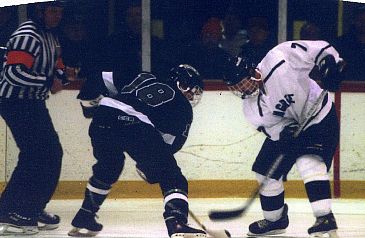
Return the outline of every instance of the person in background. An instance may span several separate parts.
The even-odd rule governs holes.
[[[321,30],[319,27],[319,26],[312,22],[307,22],[301,27],[300,32],[300,39],[303,40],[323,40]]]
[[[97,51],[93,42],[89,38],[89,32],[87,28],[86,21],[85,17],[79,13],[71,11],[65,18],[63,22],[62,29],[62,33],[60,37],[60,42],[62,49],[62,55],[63,63],[68,66],[77,69],[77,78],[85,80],[88,74],[88,70],[92,67],[92,62],[96,56]]]
[[[354,15],[352,24],[348,32],[335,40],[334,40],[333,44],[338,50],[343,57],[347,64],[343,74],[344,80],[355,81],[365,81],[365,18],[365,6],[361,6],[354,10]]]
[[[30,19],[19,25],[6,44],[6,56],[3,69],[0,76],[0,114],[11,131],[19,151],[18,162],[0,198],[0,236],[19,232],[23,235],[31,235],[36,233],[40,230],[54,229],[58,227],[60,220],[59,216],[48,213],[45,210],[47,204],[50,200],[57,186],[60,174],[63,152],[60,141],[49,114],[45,101],[49,96],[50,89],[54,81],[58,80],[57,77],[67,80],[64,72],[60,69],[59,46],[56,30],[63,16],[64,3],[60,1],[38,3],[32,6]]]
[[[344,63],[335,49],[327,41],[289,41],[280,44],[269,51],[257,66],[247,58],[236,57],[229,60],[226,67],[224,80],[233,93],[243,99],[243,109],[246,119],[259,131],[265,134],[266,138],[252,167],[259,183],[265,183],[259,192],[264,219],[252,223],[249,227],[249,236],[264,236],[284,233],[289,224],[288,207],[285,203],[283,179],[295,164],[304,182],[308,198],[311,205],[313,214],[316,219],[315,224],[307,230],[309,235],[319,237],[327,233],[332,238],[337,238],[337,226],[331,204],[331,190],[329,172],[335,151],[339,141],[339,125],[334,104],[328,95],[328,91],[323,91],[315,80],[320,80],[324,88],[330,91],[338,90]],[[297,136],[297,129],[303,127]],[[269,172],[273,168],[273,173]]]
[[[224,63],[230,55],[221,48],[219,47],[222,37],[222,30],[221,20],[215,17],[211,17],[206,21],[201,30],[200,40],[191,44],[185,52],[185,58],[180,61],[187,63],[198,69],[201,75],[204,79],[222,79],[223,75],[222,76],[223,67]]]
[[[179,65],[171,70],[167,78],[159,78],[148,72],[141,72],[132,80],[124,79],[125,75],[115,72],[102,72],[100,76],[105,83],[106,89],[98,89],[104,93],[92,100],[82,100],[84,115],[88,118],[92,117],[89,132],[96,162],[93,166],[93,173],[87,185],[82,206],[72,220],[72,230],[67,234],[78,237],[94,236],[104,228],[95,218],[97,213],[113,186],[120,176],[123,170],[125,158],[124,151],[135,161],[138,174],[147,182],[151,184],[159,184],[164,198],[164,217],[169,237],[206,237],[205,232],[191,227],[187,224],[188,220],[188,183],[173,155],[182,148],[187,139],[193,118],[193,112],[192,107],[199,103],[203,92],[203,82],[197,70],[188,65]],[[119,81],[122,84],[114,84]]]
[[[125,69],[125,73],[132,77],[137,74],[142,70],[142,9],[140,1],[132,1],[123,12],[124,20],[120,29],[110,35],[103,47],[105,47],[105,53],[104,62],[106,63],[104,69],[115,70],[119,70],[121,65],[123,65]],[[170,50],[166,50],[166,45],[163,40],[155,36],[151,36],[151,70],[155,75],[164,74],[175,65]]]
[[[14,20],[16,13],[16,7],[12,6],[13,7],[1,7],[0,10],[0,46],[5,46],[10,36],[17,27],[16,23]]]
[[[270,31],[268,23],[266,17],[253,17],[248,19],[247,29],[248,33],[248,37],[249,39],[247,43],[242,46],[241,56],[250,58],[253,62],[257,64],[263,59],[266,54],[275,44],[270,36]]]
[[[15,13],[16,7],[12,6],[14,7],[1,7],[0,10],[0,72],[2,69],[4,60],[4,56],[6,48],[6,44],[8,41],[10,36],[14,31],[17,28],[17,24],[14,20]]]
[[[236,56],[240,54],[242,50],[242,46],[247,43],[248,39],[248,35],[246,30],[244,28],[243,30],[242,22],[238,14],[233,13],[229,13],[227,14],[226,14],[222,22],[223,30],[222,40],[220,42],[220,47],[223,49],[232,56]]]

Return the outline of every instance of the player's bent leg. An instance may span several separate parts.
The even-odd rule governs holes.
[[[297,163],[296,164],[299,172],[304,182],[308,198],[312,207],[313,213],[316,218],[315,224],[307,230],[310,236],[317,237],[321,237],[326,234],[333,238],[337,238],[337,226],[336,221],[331,209],[331,191],[329,179],[329,176],[327,172],[327,168],[321,157],[314,155],[306,155],[297,159]]]
[[[285,233],[287,228],[289,224],[288,213],[288,206],[284,202],[284,189],[282,179],[278,180],[273,179],[269,179],[264,187],[260,190],[260,200],[264,215],[264,219],[254,222],[250,224],[249,229],[248,236],[252,236],[273,235]],[[258,174],[256,174],[258,182],[261,183],[265,180],[265,176]]]
[[[33,235],[38,233],[39,232],[37,224],[37,220],[36,218],[28,217],[21,215],[17,213],[10,213],[6,215],[2,215],[0,218],[0,236],[17,235]]]
[[[189,209],[188,196],[188,183],[185,177],[181,172],[180,168],[178,167],[174,158],[172,158],[171,163],[168,163],[167,166],[163,172],[161,177],[160,186],[164,196],[164,207],[165,211],[163,214],[169,237],[175,238],[179,237],[186,238],[195,238],[206,237],[205,231],[191,227],[187,224],[188,222],[188,213]]]

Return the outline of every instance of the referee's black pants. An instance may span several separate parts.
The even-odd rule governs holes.
[[[17,164],[0,198],[0,215],[5,215],[10,212],[16,212],[21,215],[28,217],[37,217],[46,206],[55,191],[60,175],[63,152],[59,139],[46,106],[45,101],[35,100],[15,100],[1,99],[0,104],[0,113],[12,133],[20,152],[18,158]],[[13,155],[6,160],[16,160],[15,156]]]

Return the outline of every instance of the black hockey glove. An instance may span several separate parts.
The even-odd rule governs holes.
[[[341,80],[341,74],[345,65],[343,61],[336,63],[334,56],[330,55],[327,55],[320,61],[318,66],[319,66],[320,79],[324,89],[325,89],[331,92],[334,92],[338,90],[340,86]]]
[[[103,97],[104,96],[100,95],[96,98],[91,100],[80,100],[80,103],[84,117],[87,118],[92,118],[98,107],[99,103],[99,102]]]
[[[279,136],[280,136],[280,141],[286,144],[289,143],[293,142],[295,139],[294,135],[298,128],[299,128],[299,124],[296,122],[294,122],[290,124],[284,127],[284,128],[281,132]]]

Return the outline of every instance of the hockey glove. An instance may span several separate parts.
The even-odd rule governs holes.
[[[324,89],[325,89],[331,92],[334,92],[338,90],[340,86],[341,80],[341,74],[343,70],[344,66],[344,61],[339,61],[341,62],[336,63],[334,56],[330,55],[327,55],[320,61],[318,66],[319,66],[320,79],[322,83]]]
[[[87,118],[92,118],[98,107],[99,103],[99,102],[103,97],[104,96],[100,95],[96,98],[91,100],[80,100],[80,103],[84,117]]]
[[[286,143],[290,143],[294,141],[295,139],[294,135],[298,128],[299,128],[299,124],[296,122],[294,122],[284,127],[280,134],[280,141],[286,144]]]

